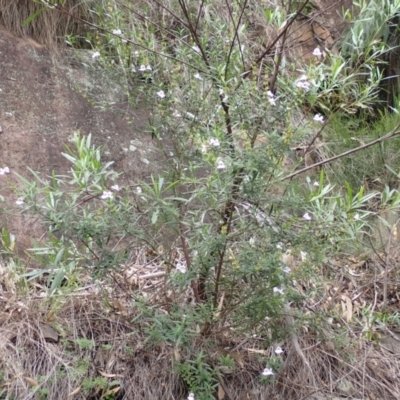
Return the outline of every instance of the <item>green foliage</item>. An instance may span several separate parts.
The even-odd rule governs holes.
[[[82,388],[85,393],[89,393],[92,389],[97,389],[104,390],[107,386],[107,379],[103,377],[97,377],[93,379],[91,379],[87,378],[82,381]]]
[[[91,364],[91,360],[89,358],[85,358],[83,359],[77,360],[75,364],[72,373],[73,380],[74,379],[80,378],[84,376],[88,373]]]
[[[400,170],[400,163],[397,155],[400,150],[400,143],[399,138],[395,138],[388,142],[384,142],[338,161],[326,168],[326,174],[331,182],[341,185],[343,181],[347,180],[355,191],[361,185],[365,186],[367,190],[377,190],[382,191],[386,184],[392,187],[396,187],[397,177],[391,173],[387,166],[395,170]],[[387,132],[393,130],[399,122],[399,115],[395,113],[393,114],[387,113],[378,120],[372,123],[368,123],[364,118],[353,118],[341,117],[332,119],[325,137],[325,143],[324,147],[327,154],[338,153],[354,148],[374,140],[382,136],[382,132]]]
[[[80,350],[89,350],[93,349],[95,345],[94,341],[89,339],[83,338],[77,338],[79,339],[75,339],[75,343],[76,343]]]
[[[216,372],[206,361],[204,353],[200,352],[194,360],[189,360],[183,363],[178,364],[177,366],[179,374],[188,387],[189,391],[196,394],[196,399],[203,400],[211,400],[215,399],[215,394],[218,383],[216,376]]]
[[[369,191],[365,180],[356,180],[360,172],[338,175],[336,180],[323,168],[317,178],[285,179],[303,162],[293,156],[293,149],[307,149],[328,125],[322,116],[310,118],[300,111],[305,104],[317,107],[335,122],[334,116],[345,112],[349,121],[355,121],[350,115],[376,104],[381,80],[380,57],[390,49],[377,44],[362,32],[363,12],[351,33],[351,42],[356,48],[357,62],[342,55],[327,54],[324,61],[314,60],[300,70],[283,54],[271,62],[260,44],[261,57],[256,51],[257,43],[251,43],[251,24],[245,22],[246,2],[233,2],[223,13],[213,1],[191,6],[180,0],[144,11],[143,4],[120,7],[112,1],[106,8],[100,3],[94,11],[100,16],[101,26],[93,33],[92,42],[99,63],[114,72],[135,106],[139,97],[151,113],[149,130],[160,151],[160,172],[135,186],[118,187],[120,176],[101,160],[101,149],[92,144],[91,136],[83,137],[77,133],[63,155],[72,165],[65,177],[53,174],[45,180],[31,169],[32,179],[21,178],[26,212],[39,216],[48,229],[47,239],[31,249],[45,267],[29,273],[31,280],[50,273],[49,295],[59,289],[64,278],[81,267],[90,268],[94,276],[105,277],[111,268],[117,268],[135,252],[150,249],[165,266],[164,295],[152,303],[141,293],[134,293],[135,322],[145,334],[148,347],[168,341],[175,349],[186,347],[199,335],[209,337],[226,330],[232,337],[254,334],[264,336],[265,347],[284,339],[290,329],[283,318],[285,305],[291,303],[298,308],[296,325],[318,326],[322,317],[303,314],[305,302],[324,290],[317,276],[327,257],[359,243],[359,235],[365,231],[376,212],[372,206],[398,209],[400,196],[397,190],[385,187],[379,191]],[[217,373],[204,352],[178,365],[179,374],[197,399],[212,399],[218,382]],[[281,8],[270,10],[260,1],[262,23],[288,30],[292,14]],[[84,390],[105,389],[107,381],[97,378],[85,382]],[[84,376],[90,367],[85,358],[75,366],[75,377]],[[282,358],[269,357],[266,367],[278,372]],[[75,343],[82,349],[92,349],[94,342],[78,338]],[[220,367],[233,368],[233,359],[220,358]],[[317,282],[300,289],[295,280]],[[355,160],[354,156],[344,163],[345,170]],[[398,167],[383,166],[396,174]],[[347,150],[353,133],[344,141]],[[266,373],[260,381],[271,382]]]
[[[15,247],[15,235],[9,232],[6,228],[2,228],[1,230],[0,243],[1,245],[0,254],[12,255],[14,253]]]

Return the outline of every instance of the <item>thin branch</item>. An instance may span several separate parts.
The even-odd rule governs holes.
[[[242,18],[243,18],[244,12],[247,5],[247,0],[244,1],[240,14],[239,18],[236,25],[233,16],[231,8],[229,6],[229,1],[225,0],[227,8],[229,12],[229,16],[233,24],[235,33],[231,43],[230,46],[226,63],[225,74],[225,79],[227,79],[228,68],[236,39],[237,39],[239,48],[241,53],[242,63],[244,64],[243,56],[242,52],[240,48],[240,41],[239,37],[238,32]]]
[[[126,42],[141,48],[154,54],[176,61],[194,69],[204,74],[207,74],[207,72],[203,70],[199,69],[199,67],[193,65],[185,61],[176,58],[167,54],[159,52],[127,38],[123,38]],[[112,32],[93,23],[85,20],[72,14],[65,9],[59,6],[54,7],[60,12],[67,15],[72,18],[84,24],[92,27],[97,29],[102,32],[107,33],[111,35],[121,39],[120,35],[113,34]]]
[[[268,55],[271,50],[285,33],[290,27],[293,24],[297,17],[303,10],[309,2],[309,0],[306,0],[302,5],[296,12],[289,20],[282,31],[267,48],[258,58],[254,63],[257,65],[263,60],[266,55]],[[251,72],[249,71],[248,70],[244,76],[245,77]]]
[[[290,179],[311,169],[327,164],[331,162],[362,150],[372,146],[378,143],[385,142],[383,141],[389,140],[400,134],[400,131],[396,130],[400,127],[400,122],[392,132],[369,143],[347,151],[342,153],[338,155],[322,161],[297,171],[282,178],[281,181],[285,180]]]
[[[275,87],[278,75],[280,71],[280,68],[285,48],[286,41],[287,39],[288,29],[284,28],[284,33],[282,37],[282,42],[280,46],[280,50],[276,49],[279,51],[277,53],[276,60],[272,77],[269,86],[269,90],[275,93]],[[289,13],[292,2],[293,1],[289,0],[288,6],[287,9],[287,13]]]

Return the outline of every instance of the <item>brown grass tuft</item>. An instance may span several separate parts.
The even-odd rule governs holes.
[[[85,1],[71,0],[65,0],[60,8],[46,9],[43,12],[38,11],[43,9],[43,5],[33,0],[20,0],[16,1],[4,0],[0,0],[0,22],[8,30],[18,36],[28,36],[52,50],[56,50],[65,44],[65,37],[67,34],[82,35],[87,31],[87,27],[77,19],[75,17],[86,20],[91,20],[92,18],[89,12],[90,3]],[[24,23],[29,17],[38,12],[40,13],[30,23],[24,26]]]
[[[220,333],[211,338],[193,338],[190,346],[175,348],[167,340],[151,346],[148,333],[149,321],[139,318],[131,292],[138,290],[148,298],[153,293],[156,297],[162,293],[157,284],[150,287],[140,285],[140,279],[129,288],[121,284],[121,274],[116,275],[113,286],[104,282],[90,283],[72,293],[46,298],[34,290],[38,285],[33,285],[29,295],[21,295],[18,277],[9,267],[2,267],[0,274],[1,293],[0,300],[0,399],[7,399],[101,399],[108,393],[114,399],[142,399],[185,400],[189,391],[175,367],[177,361],[194,360],[202,349],[208,364],[217,367],[219,356],[229,354],[237,361],[232,371],[222,371],[219,379],[220,393],[225,393],[224,400],[263,399],[329,399],[340,396],[355,398],[400,399],[400,361],[394,349],[375,341],[368,341],[353,328],[338,342],[339,334],[334,334],[334,328],[324,333],[308,330],[299,335],[299,343],[308,365],[293,347],[290,340],[284,345],[283,364],[274,381],[266,385],[260,385],[260,375],[265,366],[265,359],[273,356],[273,349],[265,347],[264,339],[248,337],[235,340]],[[140,269],[134,273],[140,275]]]

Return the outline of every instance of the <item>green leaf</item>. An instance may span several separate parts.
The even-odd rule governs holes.
[[[51,286],[48,291],[49,296],[50,295],[53,294],[55,290],[59,287],[65,275],[65,271],[66,270],[62,269],[58,271],[58,272],[55,276],[52,282]]]
[[[62,247],[57,254],[55,258],[54,265],[55,266],[57,266],[60,261],[62,258],[64,254],[65,248],[66,247]]]
[[[159,213],[159,209],[158,209],[153,212],[151,220],[152,224],[155,224],[157,221]]]
[[[39,9],[32,14],[23,22],[22,27],[25,27],[41,14],[45,9],[46,11],[46,7],[42,7],[44,8]]]

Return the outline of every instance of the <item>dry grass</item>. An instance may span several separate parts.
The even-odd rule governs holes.
[[[32,0],[20,0],[16,1],[0,0],[0,23],[4,25],[6,29],[18,36],[28,36],[52,50],[56,50],[61,45],[65,45],[65,36],[69,34],[80,35],[86,33],[87,27],[73,16],[86,20],[93,20],[89,12],[90,2],[77,0],[65,0],[60,8],[68,12],[62,13],[59,9],[46,9],[42,12],[38,11],[44,8],[40,3]],[[24,23],[29,17],[38,12],[40,13],[28,24],[24,27]]]
[[[244,337],[233,340],[226,335],[216,335],[211,338],[195,337],[188,347],[175,348],[167,340],[151,346],[146,331],[149,323],[139,318],[132,322],[138,314],[132,294],[138,290],[157,303],[165,288],[153,267],[151,273],[140,268],[128,269],[129,273],[114,275],[114,283],[90,282],[71,293],[48,298],[42,297],[39,284],[32,284],[29,295],[23,295],[20,279],[11,267],[3,267],[0,276],[1,293],[0,300],[0,399],[104,399],[107,392],[111,399],[187,399],[188,389],[174,367],[178,361],[193,360],[201,349],[206,354],[209,365],[217,366],[220,354],[231,354],[236,361],[235,370],[221,374],[219,381],[220,393],[225,393],[225,400],[262,399],[328,399],[337,396],[370,399],[400,399],[400,361],[398,352],[376,340],[368,340],[359,324],[361,320],[357,305],[375,300],[375,307],[379,307],[380,295],[372,292],[382,284],[373,270],[377,267],[372,260],[352,264],[352,274],[345,276],[339,273],[329,286],[324,301],[320,302],[318,312],[336,315],[334,322],[321,333],[311,328],[301,330],[299,342],[307,361],[308,367],[289,341],[284,345],[283,366],[273,383],[260,386],[260,373],[265,367],[265,359],[273,355],[273,348],[265,348],[265,338]],[[351,298],[360,293],[353,303],[353,322],[345,321],[336,310],[345,296]],[[152,275],[150,280],[139,277]],[[357,272],[357,283],[352,277]],[[331,264],[332,271],[339,267]],[[137,274],[132,280],[132,270]]]

